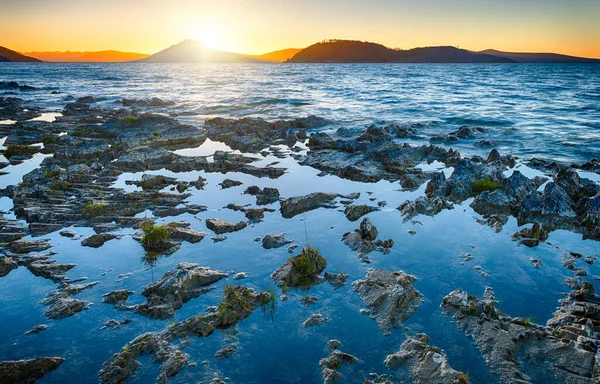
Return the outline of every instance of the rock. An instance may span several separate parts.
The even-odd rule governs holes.
[[[49,243],[49,239],[41,239],[39,240],[30,240],[28,241],[24,240],[12,242],[10,245],[12,251],[19,254],[23,254],[33,252],[40,252],[48,249],[53,246]]]
[[[77,103],[80,103],[91,104],[96,102],[96,99],[92,96],[84,96],[86,97],[81,97],[76,100]]]
[[[379,208],[366,205],[351,205],[346,207],[344,213],[348,220],[352,222],[356,221],[361,217],[371,212],[380,210]]]
[[[234,277],[235,280],[239,280],[247,278],[247,273],[245,272],[242,272],[235,274]]]
[[[359,295],[364,304],[370,308],[369,316],[375,320],[380,328],[385,333],[389,332],[392,328],[400,327],[403,321],[407,319],[420,305],[422,301],[422,294],[412,286],[412,282],[417,278],[402,271],[393,272],[382,269],[369,269],[364,280],[357,280],[352,285],[354,289]]]
[[[257,186],[251,186],[246,189],[244,193],[256,196],[256,205],[266,205],[274,203],[278,201],[280,196],[279,191],[275,188],[266,187],[263,189],[261,189]]]
[[[104,245],[105,243],[106,242],[119,237],[118,236],[118,235],[111,233],[103,233],[99,234],[95,234],[81,241],[82,246],[85,246],[94,248],[98,248]]]
[[[143,174],[141,180],[139,184],[143,190],[158,190],[163,188],[171,184],[177,183],[175,178],[173,178],[160,175]]]
[[[48,327],[48,326],[44,324],[41,324],[34,327],[30,330],[25,333],[25,335],[35,334],[43,331],[47,329]]]
[[[280,210],[284,218],[291,218],[299,214],[319,208],[333,208],[337,206],[334,201],[338,195],[318,192],[303,196],[297,196],[281,200],[281,206]]]
[[[19,265],[17,261],[10,257],[6,256],[0,256],[0,277],[2,277],[6,276],[14,269],[16,269]]]
[[[44,376],[46,374],[54,370],[60,366],[65,359],[58,357],[42,357],[28,360],[16,360],[0,362],[0,383],[33,383]]]
[[[103,301],[104,303],[115,304],[120,304],[118,303],[124,304],[127,300],[129,296],[135,293],[136,292],[125,289],[121,289],[123,290],[116,290],[103,295]]]
[[[46,317],[53,319],[61,319],[72,316],[77,313],[87,308],[87,302],[85,301],[71,298],[67,292],[61,290],[57,291],[54,291],[48,294],[41,304],[49,305],[45,312]]]
[[[170,237],[173,239],[186,241],[190,243],[195,244],[201,241],[206,235],[206,233],[187,228],[171,227],[169,229]]]
[[[327,281],[331,284],[334,289],[337,289],[344,285],[347,279],[348,275],[343,273],[336,274],[327,272],[325,272],[324,276]]]
[[[130,323],[132,320],[127,318],[122,321],[118,321],[114,319],[111,319],[106,322],[105,323],[101,329],[108,329],[106,328],[116,329],[120,328],[125,325]]]
[[[327,318],[320,314],[311,314],[308,319],[304,321],[303,325],[304,327],[319,326],[323,324],[326,320]]]
[[[224,297],[218,308],[210,313],[189,318],[183,321],[174,323],[162,331],[145,333],[137,337],[126,345],[117,353],[104,363],[99,374],[99,382],[103,384],[125,382],[134,375],[141,365],[137,360],[140,355],[147,354],[152,355],[154,361],[161,365],[160,374],[156,381],[163,383],[170,377],[175,375],[188,364],[189,357],[173,344],[175,340],[195,336],[201,338],[209,336],[217,329],[226,329],[236,324],[250,315],[255,308],[271,298],[270,294],[266,292],[257,293],[252,290],[242,286],[226,287]]]
[[[512,238],[520,243],[529,247],[534,247],[547,240],[549,235],[547,230],[542,226],[536,223],[530,228],[523,228],[520,232],[513,233]]]
[[[71,238],[75,237],[76,233],[74,231],[68,230],[62,230],[64,231],[60,231],[59,234],[64,237]]]
[[[565,326],[571,322],[572,317],[561,317],[559,308],[557,319],[562,318],[567,320],[560,325],[560,320],[556,323],[549,322],[549,328],[545,328],[532,323],[529,319],[513,318],[504,314],[496,308],[498,304],[490,288],[486,288],[484,299],[479,299],[461,290],[453,291],[443,299],[441,306],[444,312],[453,316],[458,326],[470,335],[485,358],[492,372],[498,374],[503,382],[518,383],[530,383],[535,375],[540,374],[551,382],[572,383],[586,383],[595,380],[595,359],[596,349],[595,345],[591,348],[585,337],[580,338],[570,332],[573,328],[585,333],[585,328]],[[521,370],[525,363],[528,368],[526,373]]]
[[[217,234],[221,234],[225,233],[238,231],[246,227],[247,223],[242,221],[235,224],[217,219],[207,219],[206,224],[207,228],[211,230]]]
[[[391,239],[383,241],[381,240],[376,241],[378,234],[378,230],[371,222],[369,218],[365,218],[361,223],[359,229],[344,234],[342,238],[343,242],[349,246],[352,250],[356,251],[360,259],[365,262],[371,262],[366,255],[376,249],[377,249],[383,253],[388,253],[390,248],[392,247],[394,243]]]
[[[333,349],[334,349],[338,348],[341,344],[342,343],[338,340],[334,339],[330,340],[329,340],[327,344],[328,348]]]
[[[229,179],[225,179],[219,184],[221,187],[221,189],[225,189],[237,186],[244,184],[243,183],[239,181]]]
[[[533,191],[525,197],[519,211],[518,218],[522,221],[531,221],[535,220],[541,223],[550,225],[557,224],[574,223],[577,215],[573,209],[574,204],[564,189],[551,181],[546,186],[543,192]]]
[[[415,384],[456,383],[468,383],[468,376],[464,375],[450,367],[446,354],[438,348],[428,345],[429,337],[425,334],[421,333],[404,341],[398,352],[387,356],[384,362],[388,369],[393,369],[399,366],[406,366]]]
[[[165,319],[174,316],[175,310],[181,308],[183,304],[191,300],[212,289],[210,285],[230,275],[230,273],[212,270],[208,268],[189,263],[180,263],[175,270],[169,271],[158,281],[148,286],[142,291],[142,295],[148,297],[145,303],[136,306],[135,311],[143,315],[153,318]]]
[[[262,240],[262,246],[266,249],[279,248],[288,244],[292,243],[294,241],[285,238],[285,233],[278,233],[280,234],[270,235],[266,235]]]
[[[432,198],[427,198],[422,196],[413,201],[406,201],[397,208],[401,213],[404,221],[407,221],[421,214],[429,216],[433,216],[445,209],[451,209],[453,208],[452,204],[438,197]]]
[[[290,287],[298,287],[309,286],[322,281],[319,275],[325,268],[327,264],[326,260],[315,248],[304,248],[300,254],[287,260],[283,265],[271,274],[271,278],[280,286],[285,284]]]
[[[318,298],[314,296],[313,296],[308,295],[304,296],[298,301],[302,304],[308,306],[313,305],[317,303],[319,299]]]
[[[232,343],[221,349],[215,353],[215,357],[219,359],[223,359],[228,358],[234,353],[238,346],[238,344],[234,343]]]
[[[324,384],[330,384],[342,378],[342,375],[338,371],[342,365],[352,365],[358,363],[359,361],[355,356],[345,353],[335,348],[328,357],[320,360],[319,364],[321,368],[324,381]]]

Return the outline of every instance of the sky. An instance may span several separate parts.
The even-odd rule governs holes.
[[[495,49],[508,51],[555,52],[579,56],[600,58],[600,0],[368,0],[123,0],[0,0],[0,45],[20,52],[39,51],[79,51],[116,50],[146,53],[154,53],[186,39],[195,39],[222,50],[252,54],[258,54],[285,48],[301,48],[326,39],[352,39],[377,42],[393,48],[409,48],[423,46],[450,45],[472,50]]]

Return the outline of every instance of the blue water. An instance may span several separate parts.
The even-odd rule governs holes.
[[[258,116],[272,119],[296,117],[311,114],[328,118],[344,126],[361,128],[376,122],[421,122],[427,125],[422,134],[434,134],[451,131],[464,124],[488,128],[490,138],[498,142],[498,147],[514,154],[549,157],[558,160],[579,160],[600,156],[600,66],[591,64],[392,64],[316,65],[244,64],[113,64],[1,63],[0,80],[10,80],[43,88],[47,91],[20,96],[38,101],[42,107],[57,111],[63,110],[65,95],[81,96],[90,95],[103,97],[107,106],[123,98],[139,98],[158,97],[176,104],[164,111],[186,120],[200,123],[207,117],[222,116],[229,117]],[[60,95],[50,95],[51,90],[58,90]]]
[[[289,172],[274,181],[237,173],[223,174],[154,172],[190,181],[205,176],[208,186],[200,192],[192,188],[188,203],[208,205],[209,210],[194,216],[187,214],[158,220],[159,224],[184,219],[192,228],[208,232],[204,220],[212,217],[234,222],[245,219],[242,213],[221,208],[229,203],[254,204],[254,197],[242,194],[247,185],[277,187],[284,198],[314,192],[362,192],[357,204],[388,203],[381,211],[368,214],[383,239],[392,238],[396,242],[390,254],[371,253],[372,264],[366,266],[340,239],[343,234],[359,226],[346,220],[341,209],[320,209],[285,220],[278,212],[266,213],[264,221],[232,234],[224,242],[214,243],[207,237],[196,245],[186,243],[172,256],[160,259],[154,269],[145,268],[142,246],[131,238],[132,229],[118,231],[123,237],[96,249],[80,247],[80,242],[49,233],[57,262],[78,264],[67,275],[72,278],[85,276],[100,284],[73,297],[94,302],[90,308],[64,320],[45,320],[40,302],[56,285],[19,268],[0,280],[0,321],[3,325],[0,360],[59,355],[67,360],[55,371],[45,376],[39,383],[94,383],[102,363],[140,333],[165,329],[173,320],[154,320],[119,310],[101,302],[103,293],[125,288],[136,291],[129,303],[142,303],[141,290],[184,260],[217,269],[248,272],[248,278],[237,282],[229,278],[215,284],[216,289],[185,304],[177,313],[176,320],[183,320],[221,302],[223,285],[233,283],[263,289],[273,285],[269,275],[290,257],[286,248],[264,250],[253,238],[283,231],[299,245],[308,238],[328,260],[327,271],[348,273],[348,283],[336,291],[327,282],[304,292],[296,290],[287,302],[277,302],[274,318],[259,310],[238,325],[238,350],[230,359],[216,360],[214,353],[228,343],[226,333],[218,332],[205,339],[197,339],[183,350],[197,366],[187,367],[168,382],[181,383],[210,381],[216,372],[229,383],[322,383],[318,361],[329,354],[325,343],[334,337],[342,342],[341,349],[358,357],[362,362],[342,371],[346,383],[361,383],[370,372],[386,373],[398,380],[406,379],[402,370],[386,371],[383,361],[388,354],[395,352],[408,335],[426,331],[432,344],[445,350],[454,369],[468,371],[473,383],[498,382],[471,341],[438,307],[443,297],[458,287],[480,297],[487,285],[493,287],[502,310],[512,316],[532,317],[535,323],[545,324],[568,288],[563,279],[573,274],[560,264],[563,251],[600,256],[598,243],[566,231],[551,232],[549,243],[532,249],[517,245],[510,237],[520,227],[512,218],[499,234],[478,223],[468,201],[434,217],[417,217],[418,223],[404,222],[395,207],[424,193],[424,186],[415,191],[402,191],[398,183],[363,184],[328,176],[320,177],[315,169],[298,165],[293,159],[256,155],[260,167],[278,160]],[[431,134],[449,132],[464,124],[488,128],[487,136],[501,143],[501,150],[522,156],[584,161],[600,155],[600,67],[589,65],[168,65],[119,64],[0,64],[0,80],[11,80],[43,89],[17,95],[52,112],[63,110],[65,96],[95,95],[105,107],[115,108],[117,99],[159,97],[176,105],[157,110],[198,126],[208,117],[262,116],[269,119],[298,117],[313,114],[334,120],[334,127],[364,128],[366,124],[389,122],[424,123],[422,142]],[[373,320],[359,312],[364,306],[351,287],[352,281],[363,278],[368,267],[403,270],[419,278],[413,285],[425,296],[422,306],[404,322],[406,329],[394,329],[389,336],[383,335]],[[148,358],[141,358],[143,366],[131,383],[154,382],[159,367]],[[313,312],[329,317],[323,326],[304,328],[301,323]],[[99,330],[107,320],[128,318],[134,321],[118,330]],[[201,148],[182,153],[206,155],[225,146],[209,142]],[[0,178],[0,185],[15,184],[23,172],[19,168]],[[124,181],[141,179],[141,173],[121,175],[114,186],[134,190]],[[308,308],[297,301],[304,293],[320,298],[317,304]],[[243,185],[222,191],[218,185],[225,178],[243,181]],[[600,267],[578,260],[577,266],[586,269],[589,276],[600,275]],[[49,329],[35,335],[22,335],[39,323],[49,324]],[[477,151],[470,142],[454,145],[462,151]],[[71,228],[84,238],[94,232],[89,228]],[[530,265],[530,256],[543,260],[540,270]],[[471,251],[474,259],[465,263],[459,254]],[[479,266],[490,275],[485,280],[473,267]],[[22,166],[27,170],[37,166],[35,158]],[[3,198],[0,209],[8,211],[12,205]],[[131,272],[131,277],[119,281],[118,275]]]

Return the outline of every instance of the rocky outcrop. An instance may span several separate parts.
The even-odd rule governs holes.
[[[330,384],[342,378],[342,374],[338,370],[344,365],[353,365],[359,362],[358,358],[352,355],[343,352],[335,348],[330,355],[326,358],[324,358],[319,361],[319,365],[321,368],[322,376],[325,384]]]
[[[353,288],[359,295],[364,304],[369,308],[367,312],[371,318],[375,320],[382,331],[385,333],[389,332],[392,328],[400,327],[403,321],[407,319],[420,305],[422,301],[422,294],[411,285],[417,278],[402,271],[393,272],[383,269],[368,269],[364,280],[358,280],[353,283]]]
[[[75,285],[68,283],[62,283],[57,290],[52,291],[48,293],[41,303],[48,306],[45,311],[46,318],[54,319],[61,319],[72,316],[81,311],[89,307],[88,302],[72,298],[71,295],[75,295],[84,290],[95,286],[98,282],[86,283],[88,284]]]
[[[401,212],[403,220],[407,221],[419,215],[435,216],[444,209],[452,209],[453,205],[439,197],[429,198],[421,196],[413,201],[406,201],[399,205],[397,209]]]
[[[378,211],[380,208],[366,205],[350,205],[345,208],[344,213],[346,217],[349,221],[353,222],[357,220],[361,217],[365,215],[374,211]]]
[[[444,311],[453,316],[459,327],[471,336],[492,370],[500,376],[504,383],[524,383],[537,382],[536,374],[549,380],[548,373],[553,376],[552,381],[564,383],[588,383],[598,380],[595,357],[597,348],[595,342],[590,343],[589,338],[560,338],[562,331],[569,335],[570,323],[569,319],[558,327],[560,320],[547,328],[531,323],[530,319],[512,318],[504,314],[496,308],[498,303],[495,299],[491,289],[487,288],[483,299],[479,299],[461,290],[453,291],[443,299],[441,306]],[[574,328],[581,328],[579,324]],[[527,364],[527,373],[524,372]],[[561,318],[560,313],[556,318]],[[581,313],[578,309],[577,314]]]
[[[283,265],[271,274],[271,278],[279,285],[286,285],[290,287],[304,287],[319,283],[324,280],[318,275],[325,270],[327,263],[326,259],[320,255],[319,251],[311,247],[304,248],[300,254],[287,260]]]
[[[394,245],[394,241],[392,239],[384,240],[376,240],[378,234],[378,230],[371,222],[369,218],[365,218],[361,223],[359,229],[344,234],[342,238],[343,242],[349,246],[352,250],[356,251],[361,261],[369,263],[370,261],[367,255],[374,250],[377,250],[385,254],[390,252],[390,248]]]
[[[58,357],[42,357],[28,360],[17,360],[0,362],[0,383],[24,383],[28,384],[33,383],[60,366],[65,359]]]
[[[146,302],[135,307],[135,311],[140,314],[153,318],[163,319],[173,317],[177,309],[181,308],[183,304],[213,289],[210,285],[230,275],[228,272],[218,271],[213,270],[190,263],[180,263],[175,270],[169,271],[158,281],[148,286],[142,291],[142,295],[147,298]],[[111,298],[115,298],[113,294]]]
[[[333,201],[339,196],[336,194],[317,192],[304,196],[299,196],[282,199],[280,210],[284,218],[291,218],[299,214],[319,208],[334,208],[338,205]]]
[[[414,384],[433,384],[446,383],[448,384],[469,383],[468,376],[457,371],[450,367],[446,354],[438,348],[433,346],[428,345],[429,337],[425,334],[421,333],[413,337],[409,337],[400,347],[399,351],[386,357],[384,363],[388,369],[393,369],[400,366],[407,366]]]
[[[157,382],[165,383],[169,377],[174,376],[188,364],[189,356],[181,351],[174,343],[176,340],[193,336],[200,338],[209,337],[216,329],[226,329],[233,326],[250,315],[256,307],[270,300],[271,296],[268,292],[258,293],[243,286],[225,287],[225,295],[219,306],[213,311],[205,315],[199,315],[171,325],[163,331],[146,333],[137,337],[126,345],[117,353],[104,363],[99,374],[100,383],[110,383],[125,382],[134,375],[141,366],[137,359],[140,355],[147,354],[152,355],[154,361],[160,364],[161,368]]]

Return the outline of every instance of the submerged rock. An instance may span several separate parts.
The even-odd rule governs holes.
[[[30,330],[26,332],[25,331],[25,335],[35,334],[43,331],[49,328],[48,327],[48,326],[44,324],[41,324],[34,327]]]
[[[369,307],[369,316],[375,320],[382,331],[386,333],[393,328],[400,327],[403,321],[407,319],[420,305],[422,301],[422,294],[411,285],[417,278],[402,271],[393,272],[382,269],[369,269],[364,280],[357,280],[352,284],[354,289],[359,295],[364,304]]]
[[[190,263],[180,263],[175,270],[169,271],[158,281],[148,286],[142,291],[142,295],[147,296],[147,301],[135,307],[136,312],[149,317],[162,319],[169,318],[175,315],[175,310],[181,308],[184,303],[214,288],[208,286],[224,278],[229,276],[230,273],[213,270]]]
[[[137,359],[140,355],[147,354],[152,355],[154,361],[161,365],[160,374],[156,381],[160,383],[165,383],[169,377],[174,376],[187,365],[190,357],[173,344],[175,340],[195,336],[201,338],[208,337],[217,329],[227,329],[250,315],[256,307],[270,300],[271,296],[268,292],[258,293],[243,286],[225,287],[225,296],[216,310],[204,315],[199,315],[171,325],[163,331],[146,333],[137,337],[126,345],[117,353],[104,363],[99,374],[99,383],[118,383],[125,382],[134,375],[141,366]]]
[[[387,356],[384,362],[387,368],[391,369],[401,366],[407,366],[414,384],[430,384],[449,383],[447,384],[469,383],[468,376],[461,373],[450,367],[446,354],[438,348],[433,346],[428,345],[429,337],[425,334],[421,333],[404,341],[398,352]]]
[[[344,285],[348,277],[348,275],[343,273],[335,274],[336,273],[325,272],[324,276],[327,281],[331,284],[334,289],[337,289]]]
[[[60,366],[65,359],[58,357],[42,357],[28,360],[17,360],[0,362],[0,383],[33,383],[44,376],[46,374],[54,370]]]
[[[311,314],[308,319],[303,322],[303,327],[319,326],[321,325],[328,319],[321,314],[317,313],[315,314]]]
[[[318,275],[327,267],[327,261],[316,249],[309,247],[303,249],[300,254],[287,260],[283,265],[271,274],[271,278],[280,286],[285,284],[290,287],[309,286],[321,282],[322,278]]]
[[[294,241],[285,238],[285,233],[278,233],[280,234],[270,235],[266,235],[262,240],[262,246],[266,249],[279,248],[288,244],[292,243]]]
[[[236,350],[238,346],[238,344],[234,343],[232,343],[219,350],[215,353],[215,357],[219,359],[223,359],[228,358],[235,353]]]

